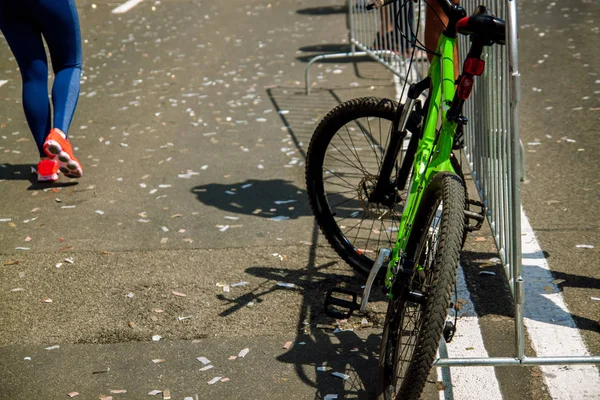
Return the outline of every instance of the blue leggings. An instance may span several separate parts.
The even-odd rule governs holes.
[[[20,69],[23,83],[22,97],[25,115],[41,156],[45,156],[42,147],[46,137],[53,126],[67,133],[72,120],[79,96],[82,61],[80,25],[74,0],[0,0],[0,28],[14,55]],[[52,125],[50,104],[48,98],[48,65],[42,35],[49,49],[55,77],[52,88],[53,121]]]

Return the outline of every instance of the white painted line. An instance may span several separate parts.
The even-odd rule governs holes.
[[[437,367],[438,376],[444,384],[446,390],[438,392],[441,400],[462,399],[502,400],[502,396],[495,372],[494,367],[470,367]],[[463,304],[459,317],[457,330],[453,340],[448,344],[442,339],[439,352],[440,357],[462,358],[483,357],[489,357],[484,344],[477,316],[466,283],[462,267],[459,266],[457,277],[458,298],[467,300],[466,304]]]
[[[9,81],[7,80],[0,80],[0,87],[7,83]]]
[[[589,356],[590,354],[584,344],[580,334],[567,308],[561,293],[553,283],[553,278],[546,260],[525,213],[521,209],[521,221],[523,264],[523,276],[525,280],[525,325],[537,356]],[[600,399],[600,375],[597,368],[592,365],[569,365],[568,367],[562,366],[543,366],[544,380],[553,399]]]
[[[129,0],[112,10],[113,15],[114,14],[120,14],[128,12],[131,9],[143,1],[144,0]]]

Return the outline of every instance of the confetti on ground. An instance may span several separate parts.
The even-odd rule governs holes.
[[[237,287],[244,286],[248,284],[248,282],[243,281],[241,282],[235,283],[230,285],[230,287]]]
[[[163,400],[171,400],[171,396],[170,391],[169,389],[165,389],[163,392],[163,396],[162,394]]]
[[[591,297],[591,300],[596,301],[600,301],[600,298],[598,297]]]
[[[201,371],[206,371],[211,369],[215,367],[212,365],[208,365],[204,367],[199,369]]]
[[[496,275],[496,273],[492,271],[481,271],[480,270],[479,275]]]
[[[328,371],[328,367],[324,366],[320,366],[322,367],[317,367],[317,371],[324,372]]]
[[[152,391],[147,394],[150,395],[154,396],[163,392],[160,390],[152,390]]]
[[[238,357],[240,358],[244,358],[249,352],[250,351],[249,348],[244,348],[246,349],[243,349],[239,352]]]
[[[127,393],[127,390],[121,389],[114,389],[110,390],[110,393],[114,394],[118,394]]]
[[[594,247],[593,245],[587,244],[578,244],[577,243],[576,248],[580,248],[593,249]]]
[[[104,215],[105,214],[104,211],[100,210],[97,210],[94,212],[100,215]]]
[[[153,335],[152,338],[153,341],[160,341],[162,338],[162,336],[160,335]]]
[[[61,346],[57,345],[52,345],[54,346],[46,347],[45,350],[52,350],[57,349]]]
[[[292,343],[292,341],[290,341],[286,342],[283,346],[283,348],[287,350],[288,349],[291,347]]]
[[[23,288],[13,288],[15,289],[11,289],[10,292],[20,292],[26,290]]]
[[[98,396],[99,400],[113,400],[113,396],[102,395],[102,394]]]
[[[224,377],[226,378],[222,378],[220,381],[222,382],[226,382],[230,380],[230,378]]]
[[[296,286],[292,283],[278,282],[277,281],[277,286],[291,288],[295,287]]]
[[[279,201],[274,201],[275,204],[280,205],[296,202],[298,200],[277,200]]]
[[[205,365],[209,364],[212,362],[205,357],[203,356],[195,358],[197,359],[197,360]]]
[[[158,363],[162,363],[166,361],[165,359],[153,359],[152,362],[156,364]]]
[[[327,394],[324,398],[324,400],[331,400],[338,399],[338,394]]]
[[[272,219],[270,220],[277,221],[283,221],[288,220],[291,218],[287,216],[276,216],[269,219]]]
[[[350,376],[346,374],[339,372],[334,372],[330,374],[341,379],[345,380],[349,379]]]
[[[131,298],[133,298],[135,296],[134,293],[130,292],[126,295],[126,297]]]
[[[175,291],[172,291],[172,294],[179,297],[187,297],[187,295],[183,293]]]
[[[20,250],[27,251],[31,249],[28,247],[16,247],[15,250]]]
[[[190,319],[193,317],[191,316],[182,316],[177,317],[178,321],[187,320],[185,319]]]
[[[43,303],[51,303],[54,301],[50,298],[44,298],[40,301]]]
[[[228,360],[233,360],[237,359],[237,356],[235,355],[233,355],[229,357]]]
[[[65,258],[64,261],[70,264],[73,264],[74,262],[75,261],[71,258]]]
[[[222,377],[216,377],[206,383],[210,384],[208,385],[212,385],[214,384],[222,379]]]
[[[72,398],[73,397],[77,396],[80,394],[77,392],[71,392],[67,394],[68,396]]]

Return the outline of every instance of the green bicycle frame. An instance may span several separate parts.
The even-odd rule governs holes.
[[[412,178],[405,207],[402,214],[396,243],[390,257],[385,282],[386,287],[389,291],[389,298],[392,299],[392,287],[407,246],[413,224],[425,189],[437,173],[445,171],[455,173],[450,160],[457,124],[447,120],[446,115],[455,93],[455,68],[454,51],[458,38],[448,38],[442,33],[439,40],[437,53],[432,60],[428,73],[431,80],[430,101],[422,136],[419,142],[414,161]],[[440,110],[442,118],[441,129],[437,129]]]

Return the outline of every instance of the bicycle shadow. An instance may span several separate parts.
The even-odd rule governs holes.
[[[353,316],[348,322],[341,321],[341,331],[334,332],[336,321],[326,315],[323,311],[323,300],[328,289],[334,286],[341,286],[354,290],[360,290],[363,281],[350,271],[343,261],[336,259],[318,264],[318,226],[314,223],[312,239],[306,268],[299,270],[288,270],[282,271],[280,267],[262,266],[251,266],[244,271],[264,281],[253,290],[234,298],[229,298],[224,294],[216,295],[220,301],[230,303],[230,307],[221,313],[220,317],[226,317],[247,306],[251,302],[260,303],[268,296],[280,290],[294,290],[303,294],[301,307],[297,328],[299,333],[287,351],[275,359],[281,363],[293,365],[300,380],[316,389],[315,399],[322,399],[328,394],[337,394],[340,399],[352,394],[352,398],[372,398],[372,391],[375,386],[378,357],[381,336],[379,327],[375,331],[358,329],[356,324],[362,325],[361,316]],[[379,326],[384,316],[370,311],[365,316]],[[370,304],[384,301],[384,295],[373,292]],[[272,283],[282,281],[295,285],[293,288],[276,286]],[[344,374],[349,378],[342,379],[332,375],[333,371]],[[352,326],[355,330],[343,330]]]
[[[249,215],[264,218],[271,218],[283,215],[291,219],[312,215],[305,190],[298,187],[290,181],[280,179],[264,180],[249,179],[245,181],[231,184],[222,184],[212,183],[194,187],[192,191],[199,201],[206,205],[214,207],[228,212]]]

